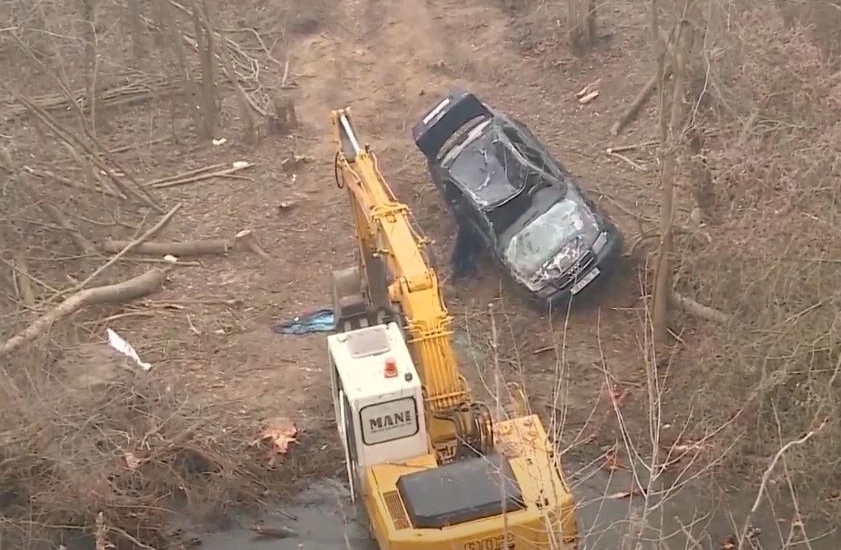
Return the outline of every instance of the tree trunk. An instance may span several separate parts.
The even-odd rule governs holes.
[[[665,93],[665,55],[661,59],[661,77],[660,81],[661,101],[660,137],[663,150],[661,177],[662,194],[661,203],[660,239],[655,270],[655,279],[653,312],[654,338],[656,343],[661,344],[666,343],[668,338],[669,302],[672,291],[670,257],[672,251],[674,183],[677,166],[677,150],[679,145],[683,115],[683,100],[685,76],[690,47],[691,31],[689,23],[683,19],[678,25],[675,38],[674,82],[669,106],[671,114],[666,124],[664,99]]]

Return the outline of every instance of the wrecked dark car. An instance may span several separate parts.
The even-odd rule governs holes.
[[[495,262],[537,302],[551,306],[565,302],[599,279],[604,279],[618,263],[622,246],[622,237],[616,227],[594,204],[559,161],[555,159],[524,124],[486,105],[470,92],[458,90],[451,93],[436,104],[412,129],[414,142],[426,157],[433,182],[443,195],[455,216],[459,229],[458,254],[471,254],[471,249],[490,252]]]

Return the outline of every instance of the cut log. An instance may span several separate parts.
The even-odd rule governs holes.
[[[688,297],[682,295],[673,291],[671,298],[674,305],[682,309],[688,313],[702,319],[722,324],[728,323],[732,318],[732,316],[709,306],[703,305]]]
[[[265,258],[270,258],[257,244],[254,234],[249,230],[240,231],[233,239],[215,239],[163,242],[143,242],[132,248],[131,253],[138,254],[163,257],[169,255],[177,258],[216,255],[223,255],[234,249],[243,249],[252,251]],[[123,250],[129,243],[128,241],[110,240],[103,243],[102,247],[104,251],[111,253]]]

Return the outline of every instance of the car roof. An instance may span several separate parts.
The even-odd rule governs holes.
[[[456,182],[481,209],[492,208],[511,199],[524,189],[524,185],[517,185],[524,182],[510,175],[523,166],[507,143],[500,137],[496,120],[492,120],[489,124],[477,126],[465,142],[455,147],[445,160],[445,167]]]
[[[521,133],[520,129],[508,117],[495,112],[493,117],[471,128],[466,137],[450,148],[441,160],[442,166],[456,183],[478,207],[484,210],[491,210],[509,201],[531,186],[521,176],[521,170],[525,166],[519,155],[503,134],[503,128]],[[543,178],[538,178],[542,186],[549,185]]]

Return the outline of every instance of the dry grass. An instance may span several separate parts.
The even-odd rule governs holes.
[[[80,2],[5,2],[0,11],[8,26],[0,34],[4,98],[0,104],[3,134],[0,138],[0,314],[3,342],[49,311],[73,290],[122,281],[162,259],[126,257],[116,262],[103,248],[107,240],[134,239],[148,231],[174,203],[163,193],[137,183],[172,158],[171,144],[153,154],[154,145],[168,140],[183,152],[198,150],[203,121],[190,113],[202,75],[200,53],[190,49],[196,27],[189,11],[202,3],[143,2],[137,19],[118,3],[98,2],[94,25],[84,25]],[[221,523],[232,507],[250,506],[294,492],[303,479],[335,470],[332,452],[309,452],[321,436],[310,431],[304,443],[284,457],[282,467],[272,470],[273,452],[260,438],[260,424],[246,399],[207,398],[182,374],[169,369],[142,371],[102,343],[105,328],[148,316],[167,324],[166,309],[177,311],[192,303],[232,309],[237,300],[200,297],[157,307],[118,303],[86,309],[45,329],[19,351],[0,356],[0,541],[20,549],[87,536],[98,547],[164,548],[178,539],[167,526],[173,514],[202,522]],[[232,78],[213,80],[211,89],[239,88],[267,116],[250,116],[265,127],[272,116],[272,98],[260,85],[269,78],[268,65],[279,78],[284,66],[269,51],[284,35],[263,38],[253,30],[216,36]],[[237,115],[236,99],[211,96],[219,110],[216,122],[231,135],[259,132]],[[179,345],[179,336],[171,333],[145,360],[164,362]],[[262,10],[259,23],[280,22],[285,14]],[[92,69],[84,63],[89,59],[92,31],[98,60]],[[167,29],[161,29],[159,7],[168,6]],[[180,174],[188,170],[179,163],[169,168]],[[214,312],[213,319],[221,323],[225,317]],[[98,90],[91,103],[90,86]]]
[[[252,419],[235,411],[243,410],[243,403],[201,403],[175,381],[155,372],[137,372],[98,345],[88,345],[57,357],[41,357],[25,366],[17,361],[16,373],[5,371],[0,412],[0,440],[3,449],[0,458],[0,516],[8,539],[23,547],[39,538],[48,539],[71,535],[74,530],[90,533],[98,513],[104,514],[114,542],[134,539],[161,549],[174,540],[166,526],[172,514],[184,510],[190,518],[220,525],[229,509],[294,492],[298,481],[323,470],[327,464],[317,458],[324,453],[311,454],[306,461],[297,459],[310,451],[305,444],[286,457],[283,467],[274,472],[267,468],[273,451],[259,442]],[[318,436],[307,434],[310,442]]]
[[[765,466],[765,457],[787,440],[795,439],[825,423],[822,436],[794,450],[788,457],[788,472],[798,489],[819,499],[808,503],[812,511],[826,510],[828,517],[838,517],[837,509],[823,507],[827,489],[841,484],[834,449],[841,434],[836,393],[840,362],[837,306],[841,241],[836,228],[839,212],[838,168],[839,148],[839,75],[831,60],[824,57],[816,37],[797,21],[788,26],[774,7],[762,5],[729,20],[726,33],[712,25],[704,47],[703,73],[697,76],[692,123],[706,135],[703,153],[713,178],[707,198],[694,204],[703,208],[706,225],[697,231],[705,237],[692,239],[681,252],[681,291],[736,315],[737,321],[725,330],[697,333],[686,353],[694,370],[706,374],[695,381],[695,413],[715,423],[740,414],[731,432],[742,434],[723,466],[753,473]],[[687,179],[696,189],[704,185],[688,175]]]

